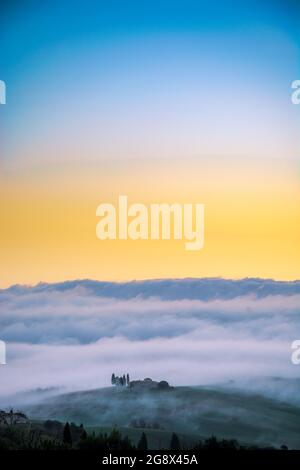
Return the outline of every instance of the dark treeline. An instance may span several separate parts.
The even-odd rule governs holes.
[[[113,429],[110,433],[87,433],[82,424],[79,426],[73,423],[65,423],[65,425],[57,421],[52,421],[48,420],[41,425],[36,427],[22,428],[18,426],[10,426],[0,427],[0,450],[62,450],[66,449],[83,450],[136,450],[149,450],[147,431],[142,431],[136,447],[127,436],[124,437],[117,429]],[[175,432],[171,436],[169,446],[163,450],[192,450],[196,451],[210,449],[252,450],[259,447],[241,445],[235,440],[219,440],[214,436],[199,442],[195,445],[191,446],[181,443],[180,438]],[[281,449],[287,449],[283,445]]]

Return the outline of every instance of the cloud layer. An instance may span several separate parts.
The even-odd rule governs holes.
[[[191,288],[191,281],[169,281],[163,295],[158,295],[157,283],[151,286],[139,282],[139,288],[128,283],[127,291],[123,284],[119,290],[115,284],[106,285],[106,296],[102,296],[103,285],[89,285],[88,281],[50,286],[42,285],[32,288],[15,287],[0,292],[0,337],[7,342],[7,365],[1,368],[1,396],[5,396],[40,387],[63,387],[69,390],[93,388],[108,385],[111,373],[129,372],[133,378],[151,377],[157,379],[166,379],[175,385],[186,384],[204,385],[227,382],[231,380],[249,384],[253,377],[266,378],[270,377],[291,378],[299,377],[299,368],[291,364],[291,342],[300,335],[300,297],[299,286],[287,287],[280,284],[276,292],[276,283],[272,281],[271,292],[263,295],[255,283],[254,291],[244,286],[232,289],[220,288],[220,280],[215,280],[217,290],[214,294],[211,283],[209,294],[201,295],[201,289]],[[185,288],[175,289],[180,282],[185,283]]]

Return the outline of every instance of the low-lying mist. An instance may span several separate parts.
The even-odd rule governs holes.
[[[139,282],[140,293],[134,297],[122,287],[124,295],[120,298],[100,296],[98,292],[79,282],[45,289],[37,288],[16,288],[0,291],[0,338],[7,342],[7,365],[0,368],[1,385],[0,394],[2,398],[39,388],[66,390],[85,390],[109,385],[112,372],[118,374],[129,373],[133,379],[148,377],[158,380],[165,379],[173,385],[219,385],[239,387],[245,390],[251,390],[296,403],[300,402],[295,386],[284,387],[270,378],[286,379],[290,385],[299,375],[300,368],[291,364],[291,341],[298,339],[300,328],[300,289],[295,283],[291,292],[284,293],[283,283],[279,283],[278,295],[274,281],[271,289],[262,296],[256,281],[255,291],[233,288],[225,295],[213,295],[213,280],[211,280],[209,299],[195,298],[196,287],[191,291],[188,284],[180,297],[166,299],[152,294],[145,282],[146,295],[142,295],[143,287]]]

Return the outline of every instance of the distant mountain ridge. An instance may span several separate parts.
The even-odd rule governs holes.
[[[238,280],[234,280],[219,278],[187,278],[183,279],[160,279],[124,282],[111,282],[88,280],[90,279],[66,281],[52,284],[46,283],[40,283],[34,286],[15,285],[8,288],[0,290],[0,293],[12,293],[21,295],[30,291],[36,293],[56,291],[61,292],[80,288],[87,289],[91,295],[110,298],[122,299],[158,297],[164,300],[180,300],[185,299],[206,301],[216,299],[230,300],[236,297],[245,296],[254,296],[258,298],[263,298],[272,295],[290,296],[300,294],[300,280],[290,281],[276,281],[271,279],[251,278],[246,278]]]

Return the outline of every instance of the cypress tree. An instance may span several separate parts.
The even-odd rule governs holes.
[[[180,442],[178,437],[177,434],[173,433],[171,437],[170,448],[170,450],[180,450],[181,446],[180,448]]]
[[[148,450],[148,444],[146,434],[143,432],[137,446],[138,450]]]
[[[71,433],[70,426],[68,422],[66,422],[66,423],[63,430],[63,442],[65,445],[72,446],[72,438]]]

